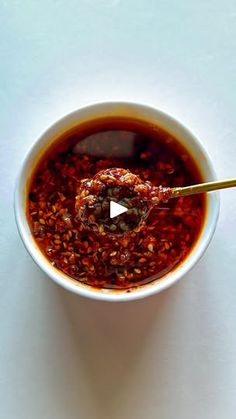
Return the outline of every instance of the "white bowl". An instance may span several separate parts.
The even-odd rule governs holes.
[[[161,291],[167,288],[176,282],[186,274],[195,264],[201,257],[207,248],[215,230],[219,212],[219,197],[218,193],[211,193],[207,195],[207,205],[205,221],[200,235],[197,242],[188,257],[179,265],[160,279],[134,289],[129,292],[126,290],[113,290],[103,289],[99,290],[76,281],[52,266],[40,250],[32,236],[28,223],[26,215],[26,208],[27,192],[32,170],[37,162],[48,147],[63,133],[77,125],[91,119],[107,116],[120,116],[129,115],[130,117],[142,119],[160,126],[175,136],[179,141],[190,153],[198,163],[204,181],[210,181],[215,180],[215,173],[207,153],[194,135],[180,123],[166,114],[160,111],[144,105],[124,102],[114,102],[110,103],[103,103],[97,104],[80,109],[66,116],[58,121],[45,132],[34,144],[27,156],[24,162],[17,181],[15,193],[15,213],[18,229],[26,248],[34,260],[49,277],[63,287],[77,294],[95,299],[111,301],[127,301],[145,297]]]

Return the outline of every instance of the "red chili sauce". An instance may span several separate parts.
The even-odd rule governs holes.
[[[206,202],[204,194],[173,199],[155,206],[151,208],[141,228],[128,229],[121,225],[117,234],[106,234],[106,228],[99,234],[81,221],[76,206],[76,199],[85,179],[91,179],[100,171],[113,168],[123,168],[138,176],[144,182],[151,182],[153,186],[172,187],[180,187],[202,182],[202,177],[193,158],[178,142],[173,136],[159,127],[151,125],[143,121],[129,119],[130,118],[105,118],[91,121],[62,135],[51,148],[47,150],[34,170],[30,184],[28,198],[27,213],[32,233],[38,245],[52,265],[74,279],[88,285],[100,288],[108,288],[127,289],[147,283],[162,276],[178,266],[189,254],[197,241],[203,225],[206,207]],[[127,199],[124,193],[122,199]]]

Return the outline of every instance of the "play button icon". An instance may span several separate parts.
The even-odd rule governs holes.
[[[111,200],[110,203],[110,218],[113,218],[118,216],[128,211],[128,209],[126,207]]]

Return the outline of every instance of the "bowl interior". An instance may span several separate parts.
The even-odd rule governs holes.
[[[17,182],[15,194],[15,212],[18,229],[24,243],[27,249],[37,264],[56,282],[65,288],[78,294],[93,298],[114,301],[122,301],[140,298],[147,296],[160,291],[168,287],[180,279],[186,272],[190,270],[199,258],[201,257],[208,245],[214,232],[219,212],[219,198],[218,193],[212,193],[207,195],[206,212],[205,221],[198,239],[190,254],[178,267],[161,278],[145,285],[129,290],[120,290],[98,289],[79,283],[60,271],[54,268],[42,253],[33,238],[29,227],[26,215],[26,205],[27,193],[32,172],[36,164],[44,153],[55,141],[58,137],[77,126],[90,120],[105,117],[127,116],[134,119],[140,119],[161,127],[172,134],[187,150],[194,158],[197,162],[204,181],[210,181],[215,179],[215,174],[209,158],[202,146],[192,133],[176,120],[160,111],[147,106],[129,103],[103,103],[83,108],[68,115],[57,122],[45,132],[36,142],[31,149],[26,158],[23,165]]]

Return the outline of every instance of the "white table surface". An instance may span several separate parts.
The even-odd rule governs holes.
[[[55,120],[74,109],[93,102],[118,99],[143,102],[157,107],[177,117],[199,137],[210,154],[219,177],[236,177],[236,0],[40,0],[0,0],[0,204],[1,208],[0,235],[0,419],[177,419],[235,419],[236,413],[236,190],[222,191],[221,196],[221,212],[215,236],[201,261],[180,283],[159,295],[132,303],[106,303],[87,300],[68,293],[51,282],[33,262],[23,247],[15,226],[13,211],[13,189],[19,166],[31,144]]]

